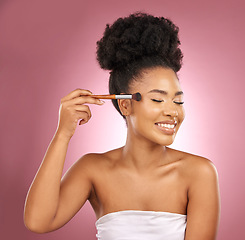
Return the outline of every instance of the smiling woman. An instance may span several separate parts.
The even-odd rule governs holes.
[[[61,99],[58,127],[27,195],[24,216],[26,227],[32,231],[40,233],[53,231],[63,226],[78,212],[88,199],[97,217],[96,226],[98,240],[105,240],[129,239],[152,240],[165,239],[172,240],[215,240],[219,221],[219,190],[217,172],[212,162],[205,158],[188,153],[175,150],[168,147],[173,141],[185,117],[183,105],[183,93],[178,78],[176,74],[181,67],[183,54],[179,48],[178,28],[169,20],[162,17],[156,17],[142,13],[137,13],[125,18],[120,18],[112,25],[107,25],[103,38],[97,42],[97,59],[103,69],[110,70],[109,90],[110,94],[132,94],[137,92],[141,93],[141,101],[135,101],[131,99],[112,99],[113,104],[126,121],[127,125],[127,138],[125,146],[103,153],[95,153],[82,156],[67,172],[61,180],[63,167],[69,142],[74,133],[78,123],[85,124],[91,117],[90,109],[86,104],[104,105],[102,101],[94,97],[90,91],[81,89],[76,89]]]
[[[140,81],[135,81],[130,88],[130,92],[134,92],[137,91],[141,93],[143,99],[139,102],[134,102],[130,105],[132,113],[126,116],[127,124],[129,131],[138,131],[141,135],[145,134],[144,136],[159,144],[165,146],[170,145],[174,140],[176,134],[180,126],[184,119],[184,112],[182,99],[183,95],[176,73],[170,68],[157,66],[144,70],[141,74]],[[126,100],[119,100],[119,105],[121,112],[125,112],[124,107]]]

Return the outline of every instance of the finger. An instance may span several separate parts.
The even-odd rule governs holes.
[[[84,112],[88,113],[90,119],[91,117],[91,112],[89,106],[85,105],[75,105],[74,108],[77,112]]]
[[[90,117],[87,112],[82,112],[84,113],[80,114],[79,119],[82,119],[79,121],[79,125],[86,123],[89,121]]]
[[[87,123],[89,119],[81,119],[79,123],[79,125],[81,125]]]
[[[86,122],[83,118],[81,121],[80,119],[79,125],[85,124]]]
[[[75,105],[80,104],[78,105],[85,104],[85,103],[92,104],[103,105],[105,102],[99,99],[94,98],[89,96],[80,96],[82,97],[77,97],[71,100],[69,100],[69,104]]]
[[[66,101],[73,99],[82,95],[91,95],[92,93],[91,91],[83,89],[77,89],[71,92],[60,100],[63,101],[61,102]]]

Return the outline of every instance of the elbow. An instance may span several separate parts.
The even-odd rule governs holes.
[[[49,230],[40,224],[33,220],[29,219],[28,218],[24,216],[24,224],[27,229],[32,232],[41,234],[44,233],[50,232]]]
[[[30,231],[36,233],[43,234],[41,233],[46,233],[46,231],[45,231],[39,227],[35,225],[28,223],[24,222],[25,227]]]
[[[53,231],[51,228],[50,220],[46,219],[42,219],[42,216],[40,216],[40,213],[34,213],[33,209],[29,209],[25,206],[23,213],[23,222],[25,226],[28,230],[32,232],[41,234],[43,233],[47,233]]]

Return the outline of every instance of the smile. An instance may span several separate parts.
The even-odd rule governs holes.
[[[157,123],[155,124],[161,127],[172,129],[176,126],[173,124],[165,124],[161,123]]]
[[[161,121],[163,122],[159,122],[155,123],[156,126],[158,130],[159,130],[163,133],[169,135],[173,135],[175,133],[177,122],[175,121]]]

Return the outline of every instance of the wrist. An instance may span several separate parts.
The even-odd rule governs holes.
[[[69,143],[70,140],[72,136],[68,136],[68,135],[57,130],[55,133],[54,138],[57,140],[63,141]]]

